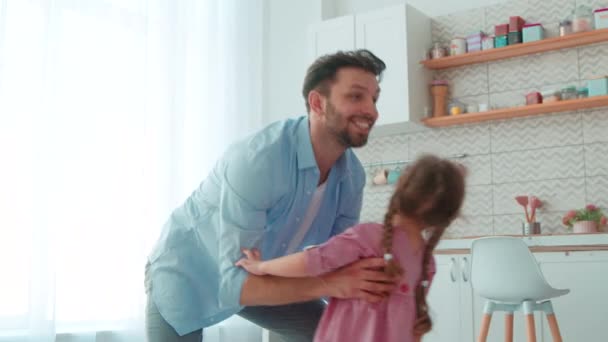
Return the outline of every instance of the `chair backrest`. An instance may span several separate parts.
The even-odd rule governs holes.
[[[520,238],[510,237],[487,237],[473,240],[472,251],[471,282],[475,292],[482,297],[508,302],[514,302],[524,298],[534,298],[528,296],[545,291],[552,288],[546,281],[534,257],[530,251],[527,244]]]

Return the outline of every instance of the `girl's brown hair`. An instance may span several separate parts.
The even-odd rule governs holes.
[[[424,155],[417,159],[400,177],[389,203],[389,207],[384,219],[384,230],[382,245],[384,253],[392,256],[393,232],[392,220],[394,215],[399,214],[420,221],[430,230],[431,234],[426,243],[423,255],[422,270],[420,280],[415,289],[417,319],[414,328],[415,335],[420,336],[431,330],[432,322],[428,313],[425,288],[429,285],[429,264],[432,258],[432,253],[444,231],[458,215],[464,199],[465,189],[465,171],[464,167],[451,161],[430,155]],[[402,273],[402,269],[394,258],[389,258],[385,271],[391,277]]]

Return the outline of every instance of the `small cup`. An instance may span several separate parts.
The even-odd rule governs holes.
[[[541,227],[540,222],[526,222],[522,223],[522,234],[525,235],[536,235],[541,234]]]
[[[372,183],[375,185],[384,185],[388,183],[388,179],[389,171],[385,169],[380,169],[375,175],[372,180]]]
[[[389,171],[387,178],[387,183],[389,184],[393,184],[397,183],[398,180],[401,173],[400,170],[397,169]]]
[[[479,113],[480,112],[484,112],[488,111],[488,104],[486,103],[480,103],[478,106]]]

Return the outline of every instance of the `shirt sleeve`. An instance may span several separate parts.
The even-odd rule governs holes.
[[[247,272],[233,264],[242,256],[241,247],[259,248],[267,221],[267,209],[270,205],[272,196],[270,192],[268,179],[272,177],[270,169],[271,164],[261,156],[252,157],[243,152],[238,151],[227,158],[226,163],[223,169],[219,208],[218,238],[219,296],[218,300],[220,308],[224,309],[240,307],[240,297],[243,283],[247,276]]]
[[[376,256],[377,252],[373,245],[376,239],[370,239],[366,229],[371,228],[369,225],[358,225],[348,229],[342,233],[333,237],[323,244],[317,247],[306,250],[306,262],[308,271],[311,276],[316,276],[322,274],[327,273],[358,260],[362,258]]]

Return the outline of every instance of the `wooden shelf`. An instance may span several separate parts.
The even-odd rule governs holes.
[[[467,113],[458,115],[438,117],[423,119],[423,124],[430,127],[440,127],[497,120],[537,115],[549,113],[555,113],[608,106],[608,96],[596,96],[594,97],[554,102],[501,109],[493,110],[485,112],[473,113]]]
[[[601,29],[587,32],[577,33],[561,37],[554,37],[532,42],[524,43],[486,50],[473,52],[460,55],[422,61],[421,62],[426,68],[436,70],[491,61],[555,50],[574,47],[608,41],[608,29]]]

